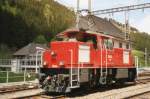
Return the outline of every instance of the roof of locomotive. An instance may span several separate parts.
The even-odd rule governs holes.
[[[88,37],[93,36],[100,36],[104,38],[108,38],[120,41],[130,43],[132,42],[129,40],[125,40],[120,38],[105,34],[103,32],[99,32],[87,31],[75,28],[71,28],[69,29],[68,29],[56,35],[56,37],[60,38],[71,37],[71,36],[77,34],[81,34],[79,35],[83,34],[82,37],[83,35],[87,37],[88,35]]]
[[[85,37],[85,35],[88,36],[99,36],[107,38],[115,38],[112,36],[103,34],[103,32],[100,33],[91,31],[86,31],[73,28],[74,29],[67,29],[67,30],[62,32],[57,35],[57,37],[69,37],[76,34],[80,34],[79,33],[84,35]]]

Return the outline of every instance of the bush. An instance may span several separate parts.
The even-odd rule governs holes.
[[[34,42],[37,43],[43,44],[47,43],[47,42],[44,36],[43,35],[39,35],[35,38]]]

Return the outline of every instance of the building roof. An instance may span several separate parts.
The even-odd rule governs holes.
[[[39,44],[35,43],[31,43],[27,45],[17,51],[12,55],[17,56],[25,56],[36,53],[36,47],[45,48],[43,49],[47,49],[49,48],[45,45],[47,44]]]
[[[113,20],[109,19],[111,20],[104,18],[102,18],[92,15],[88,16],[81,16],[79,22],[79,29],[85,30],[87,31],[91,31],[101,33],[107,34],[118,38],[125,38],[125,33],[123,33],[123,31],[117,26],[116,25]],[[75,27],[74,27],[69,28],[73,30]]]
[[[115,26],[113,22],[112,24],[111,18],[110,20],[105,18],[101,18],[96,16],[90,15],[92,16],[88,16],[82,17],[80,22],[79,23],[79,27],[81,28],[85,28],[85,27],[91,31],[98,32],[102,32],[102,33],[117,37],[122,38],[126,37],[125,36],[125,32],[124,34],[121,29]],[[86,26],[84,25],[85,23],[86,25]]]

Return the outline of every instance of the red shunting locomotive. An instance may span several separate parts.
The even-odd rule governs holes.
[[[71,31],[66,31],[57,35],[57,41],[52,41],[50,44],[50,49],[45,51],[43,54],[43,67],[40,68],[40,76],[39,80],[42,88],[48,92],[65,92],[63,93],[71,92],[72,89],[77,88],[84,86],[92,87],[97,86],[111,84],[115,83],[134,82],[136,77],[136,69],[134,63],[133,57],[131,52],[130,45],[128,45],[128,48],[120,48],[116,46],[118,44],[114,43],[119,39],[114,37],[100,33],[97,33],[88,31],[84,31],[70,30]]]

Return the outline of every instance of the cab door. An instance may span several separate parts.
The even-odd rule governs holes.
[[[100,60],[100,66],[106,67],[107,65],[107,67],[112,66],[113,62],[113,43],[112,38],[110,38],[103,36],[99,36],[97,37],[98,45],[97,44],[98,48],[100,55],[99,54]]]

